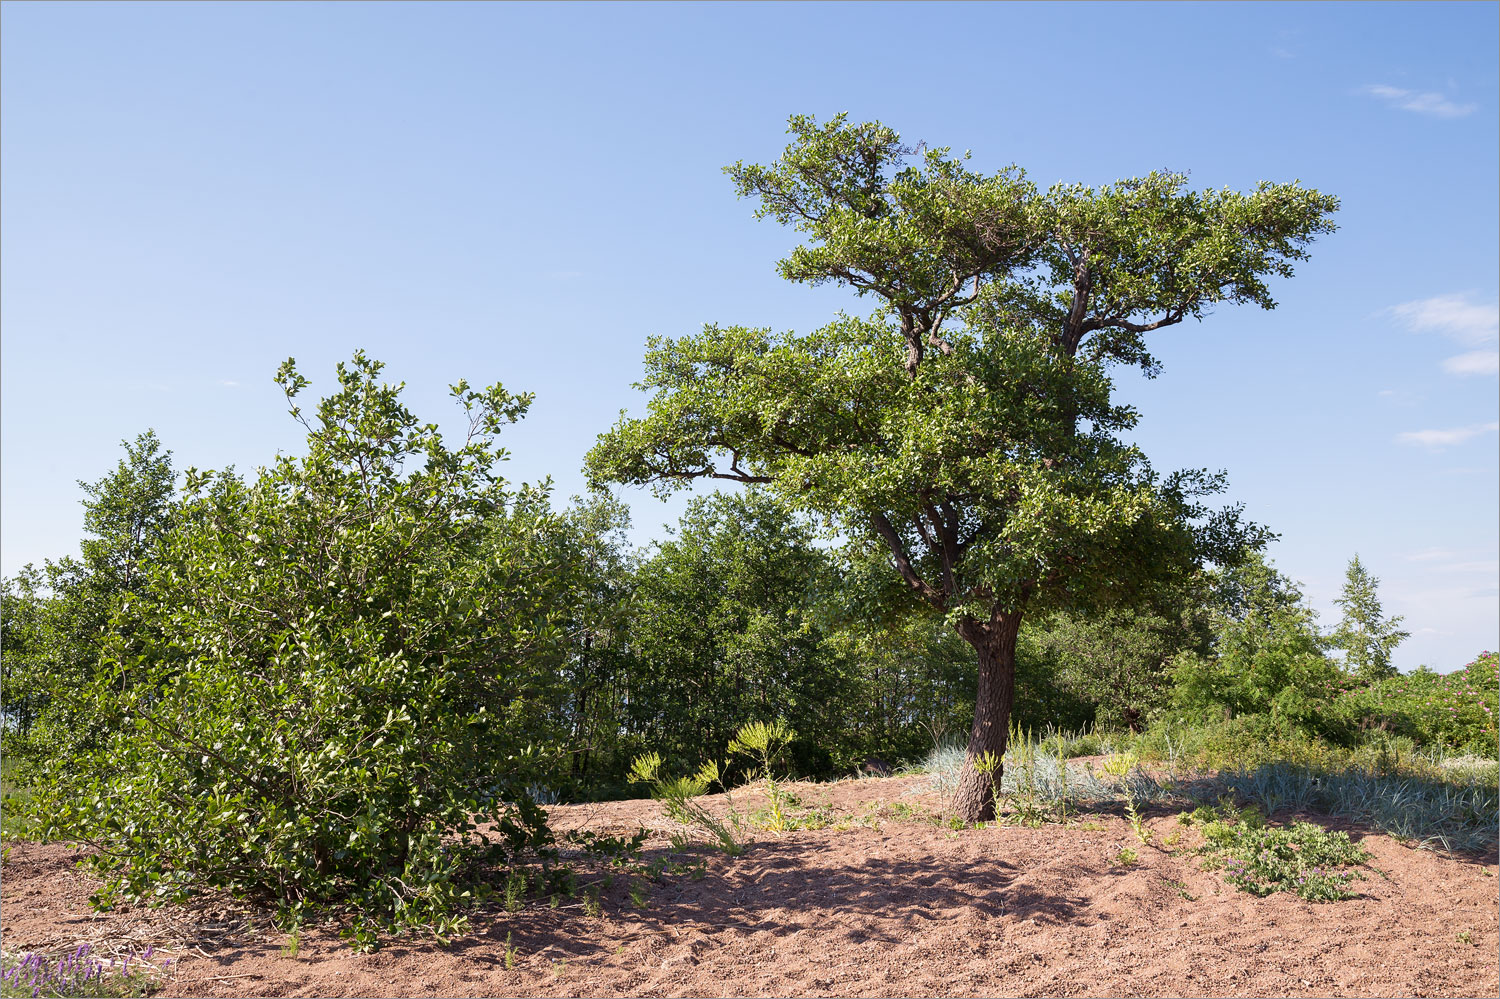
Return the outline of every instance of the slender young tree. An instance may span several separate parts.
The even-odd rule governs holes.
[[[901,597],[945,616],[978,655],[978,679],[968,758],[952,807],[962,819],[979,820],[994,814],[989,780],[971,765],[983,753],[1003,754],[1014,693],[1016,640],[1024,614],[1056,608],[1087,610],[1130,600],[1209,561],[1231,561],[1267,537],[1232,508],[1211,513],[1200,497],[1223,490],[1224,476],[1200,471],[1161,476],[1120,436],[1136,424],[1137,413],[1111,401],[1110,368],[1122,364],[1158,372],[1144,336],[1230,301],[1274,307],[1265,279],[1288,274],[1315,235],[1331,231],[1335,199],[1295,185],[1260,184],[1254,192],[1190,191],[1182,174],[1155,174],[1100,188],[1064,184],[1040,191],[1015,167],[983,176],[944,149],[914,151],[880,123],[850,125],[842,115],[825,124],[794,116],[786,155],[770,166],[728,167],[740,193],[760,199],[760,214],[793,226],[810,238],[779,265],[789,280],[842,283],[881,305],[869,319],[844,316],[808,335],[709,325],[698,336],[649,342],[642,388],[653,393],[645,418],[621,420],[589,454],[593,479],[655,485],[668,491],[700,477],[767,484],[793,506],[819,516],[858,546],[883,552]]]
[[[1332,646],[1345,650],[1344,667],[1364,681],[1371,681],[1394,675],[1397,671],[1391,663],[1392,653],[1411,633],[1398,629],[1403,617],[1385,618],[1382,605],[1377,593],[1379,580],[1364,567],[1356,553],[1346,568],[1346,579],[1341,596],[1334,602],[1343,609],[1343,617],[1332,637]]]

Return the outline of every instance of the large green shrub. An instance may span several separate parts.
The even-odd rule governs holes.
[[[1444,675],[1423,667],[1409,674],[1391,676],[1345,694],[1338,707],[1349,723],[1359,729],[1384,731],[1408,737],[1420,744],[1440,746],[1495,757],[1497,749],[1497,715],[1500,711],[1500,685],[1497,681],[1497,653],[1485,651],[1461,669]]]
[[[105,745],[49,761],[36,799],[52,833],[90,841],[114,876],[101,896],[174,897],[206,885],[271,900],[291,922],[315,911],[348,911],[356,944],[373,945],[380,930],[426,925],[445,933],[462,923],[461,910],[483,892],[484,866],[550,843],[542,814],[527,798],[539,741],[548,736],[545,685],[550,682],[557,579],[544,489],[510,490],[496,472],[498,432],[525,413],[531,396],[453,386],[469,425],[465,443],[450,450],[434,424],[421,423],[378,378],[382,365],[357,353],[311,419],[291,408],[307,429],[307,455],[281,458],[250,478],[188,470],[182,511],[152,565],[137,609],[146,626],[106,649],[99,675],[75,693],[75,708],[109,722]],[[308,385],[289,360],[277,378],[291,401]]]

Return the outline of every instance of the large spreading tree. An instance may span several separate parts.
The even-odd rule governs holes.
[[[1232,507],[1211,510],[1202,499],[1224,489],[1224,475],[1198,471],[1160,475],[1125,437],[1138,414],[1111,399],[1110,369],[1120,364],[1158,373],[1145,336],[1229,302],[1274,307],[1267,279],[1288,276],[1312,239],[1331,230],[1336,199],[1293,184],[1261,183],[1253,192],[1192,191],[1181,174],[1157,173],[1107,186],[1059,185],[1041,191],[1017,167],[982,175],[945,149],[911,149],[886,125],[791,118],[792,142],[776,163],[727,168],[741,195],[759,199],[759,215],[792,226],[808,239],[779,264],[788,280],[846,285],[880,304],[871,317],[842,316],[806,335],[712,324],[695,336],[649,342],[642,388],[653,393],[645,418],[622,418],[588,456],[592,478],[675,489],[705,478],[764,484],[794,507],[822,518],[858,549],[878,553],[891,565],[891,597],[943,615],[978,654],[978,684],[966,766],[952,806],[961,819],[993,816],[992,784],[972,764],[982,754],[1004,755],[1013,700],[1017,636],[1024,616],[1057,608],[1080,613],[1135,602],[1210,562],[1230,562],[1268,537]]]

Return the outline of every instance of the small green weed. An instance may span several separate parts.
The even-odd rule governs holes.
[[[1138,861],[1139,857],[1138,851],[1134,848],[1126,846],[1121,848],[1114,858],[1116,863],[1122,866],[1129,866],[1134,864]]]
[[[507,912],[517,912],[523,907],[528,885],[527,873],[522,869],[518,868],[512,870],[506,880],[504,887],[504,907]]]
[[[504,951],[504,967],[508,970],[513,970],[516,964],[518,955],[518,949],[512,945],[512,934],[508,932],[506,939]]]
[[[1173,888],[1180,897],[1188,901],[1196,901],[1196,896],[1190,893],[1184,883],[1173,879],[1163,879],[1167,885]]]
[[[1470,945],[1474,944],[1472,930],[1466,929],[1456,933],[1456,941],[1463,944]]]
[[[701,829],[709,834],[713,845],[729,856],[739,856],[743,851],[743,846],[733,827],[737,818],[731,807],[730,823],[719,819],[694,800],[705,793],[713,783],[723,784],[723,773],[719,764],[710,761],[691,777],[667,778],[661,775],[662,760],[655,752],[636,758],[633,762],[630,778],[631,782],[650,784],[652,797],[661,802],[670,818],[687,826]]]

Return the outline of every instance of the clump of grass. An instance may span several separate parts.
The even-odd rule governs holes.
[[[1500,807],[1500,793],[1494,784],[1475,777],[1437,778],[1415,774],[1378,774],[1355,768],[1324,772],[1285,763],[1267,764],[1250,769],[1221,772],[1215,779],[1224,789],[1260,806],[1267,815],[1281,811],[1310,812],[1351,819],[1421,846],[1439,845],[1448,850],[1473,851],[1493,846],[1497,838],[1495,816]]]
[[[1137,805],[1136,796],[1130,781],[1131,771],[1139,769],[1139,761],[1134,753],[1113,754],[1106,760],[1103,766],[1104,771],[1118,780],[1123,801],[1127,820],[1137,838],[1142,845],[1149,845],[1153,834],[1144,824],[1144,819]]]
[[[85,997],[138,997],[150,995],[157,987],[159,975],[168,970],[172,961],[151,964],[154,950],[148,947],[134,962],[129,956],[118,962],[95,957],[90,946],[86,944],[55,959],[32,953],[17,956],[0,953],[0,997],[53,997],[57,999],[81,999]]]

